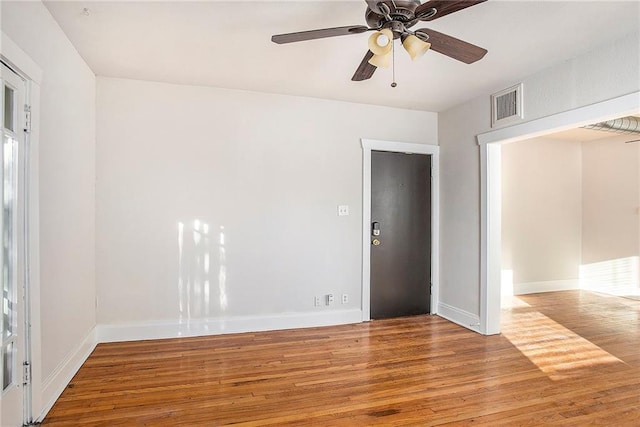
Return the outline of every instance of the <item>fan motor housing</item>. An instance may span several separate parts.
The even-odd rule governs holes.
[[[392,21],[400,22],[407,28],[408,28],[416,24],[418,20],[415,16],[415,10],[420,4],[420,0],[395,0],[395,6],[389,15]],[[365,19],[370,28],[382,28],[388,21],[386,17],[374,12],[368,7],[365,13]]]

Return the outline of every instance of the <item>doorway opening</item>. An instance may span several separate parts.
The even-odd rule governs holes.
[[[480,332],[487,335],[500,333],[501,288],[502,284],[502,238],[501,234],[502,220],[502,181],[501,146],[504,144],[542,136],[620,117],[636,114],[640,111],[638,101],[640,91],[621,97],[509,127],[478,135],[481,154],[481,267]]]
[[[635,134],[614,129],[604,130],[579,128],[503,145],[502,154],[502,308],[508,307],[513,295],[519,295],[581,289],[607,294],[640,299],[639,275],[640,227],[638,212],[640,192],[640,144],[629,142],[640,137],[640,126]],[[640,124],[640,118],[629,117],[606,123],[618,123],[624,120]]]
[[[430,255],[425,255],[425,263],[429,263],[431,267],[430,275],[431,293],[429,308],[431,314],[438,314],[439,257],[439,146],[433,145],[362,139],[363,153],[363,220],[362,251],[363,256],[362,269],[362,321],[371,321],[371,247],[373,243],[372,236],[372,218],[371,214],[372,206],[372,152],[428,155],[431,161],[431,181],[430,185],[431,201],[430,213],[431,221]]]

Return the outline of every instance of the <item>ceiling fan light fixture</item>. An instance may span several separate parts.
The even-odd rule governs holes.
[[[411,30],[420,20],[432,21],[486,1],[487,0],[365,0],[367,7],[365,11],[366,26],[356,25],[302,31],[273,35],[270,40],[277,44],[283,44],[358,34],[371,31],[375,33],[368,38],[368,49],[352,77],[352,81],[363,81],[371,78],[377,68],[395,64],[395,56],[394,39],[399,38],[412,59],[416,59],[431,48],[438,53],[467,64],[471,64],[481,59],[487,54],[487,50],[443,33],[427,28]],[[392,87],[396,87],[394,71],[392,72]]]
[[[402,42],[403,46],[407,52],[410,56],[413,61],[426,53],[431,47],[431,43],[426,42],[415,36],[416,35],[411,34],[403,38]]]
[[[387,55],[392,49],[393,33],[390,29],[386,29],[386,28],[379,31],[374,32],[369,38],[368,43],[369,50],[375,54],[373,55]]]
[[[381,68],[388,68],[390,65],[392,55],[391,52],[389,52],[383,55],[378,55],[374,54],[368,61],[368,63],[376,67]]]

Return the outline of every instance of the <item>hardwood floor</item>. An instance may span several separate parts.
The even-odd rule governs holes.
[[[139,426],[210,426],[236,424],[244,426],[285,425],[348,426],[391,425],[395,426],[470,425],[510,426],[541,425],[583,426],[587,425],[640,426],[640,301],[579,291],[568,291],[519,297],[512,308],[503,310],[503,334],[487,338],[435,316],[422,316],[332,327],[139,342],[99,344],[44,420],[44,425]]]

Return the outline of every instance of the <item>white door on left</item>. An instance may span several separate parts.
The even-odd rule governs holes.
[[[23,159],[25,154],[25,82],[2,63],[0,104],[1,138],[0,161],[2,173],[0,181],[0,223],[1,227],[0,240],[0,276],[2,292],[2,315],[0,321],[2,335],[0,351],[0,374],[2,387],[0,405],[0,425],[4,427],[22,426],[25,420],[25,383],[23,364],[25,360],[25,266],[24,189],[23,179],[24,175]]]

